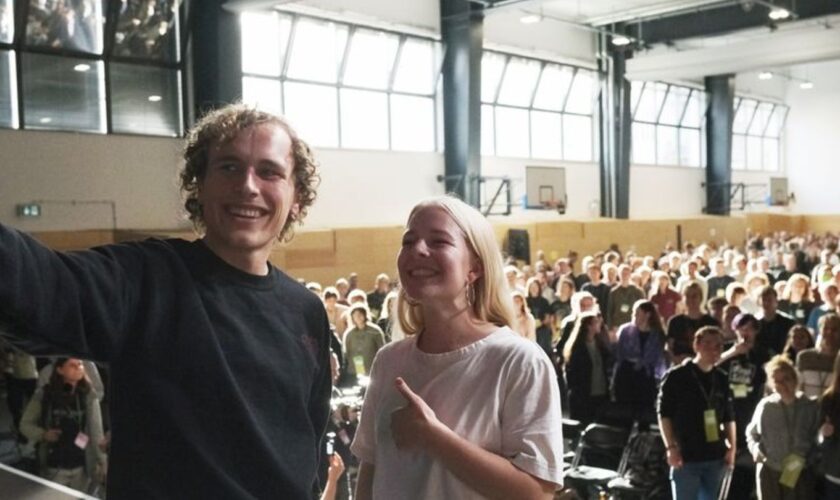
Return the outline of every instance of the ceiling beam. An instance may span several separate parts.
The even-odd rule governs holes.
[[[754,2],[738,2],[731,4],[682,14],[670,15],[658,18],[638,21],[630,20],[625,21],[627,34],[635,39],[642,40],[646,44],[666,43],[678,40],[697,37],[719,35],[752,28],[770,27],[772,23],[768,16],[769,9],[764,5]],[[840,2],[833,0],[797,0],[792,11],[797,20],[811,19],[840,13]],[[780,7],[789,2],[779,2]]]

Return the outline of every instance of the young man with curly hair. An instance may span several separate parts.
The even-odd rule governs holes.
[[[319,299],[268,262],[274,242],[291,237],[293,224],[301,221],[314,200],[318,177],[310,149],[281,118],[237,104],[208,113],[188,135],[181,181],[186,210],[203,237],[193,242],[177,239],[157,240],[102,246],[88,251],[65,253],[51,251],[23,233],[0,226],[0,323],[17,345],[32,352],[68,354],[110,363],[112,378],[112,434],[107,496],[120,499],[149,498],[311,498],[319,456],[319,443],[328,416],[330,391],[329,324]]]

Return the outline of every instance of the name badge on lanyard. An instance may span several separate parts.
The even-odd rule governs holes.
[[[715,409],[708,409],[704,411],[704,426],[706,438],[706,441],[710,443],[719,441],[719,426]]]
[[[805,465],[805,460],[802,456],[795,454],[789,454],[782,460],[782,471],[779,483],[784,486],[791,489],[795,488],[796,484]]]

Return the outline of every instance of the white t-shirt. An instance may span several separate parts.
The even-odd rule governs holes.
[[[417,348],[417,335],[388,345],[378,352],[371,370],[371,381],[363,406],[360,424],[351,449],[358,458],[375,466],[373,489],[373,499],[479,499],[484,498],[451,473],[439,462],[422,452],[397,450],[390,431],[391,412],[407,405],[404,397],[397,391],[394,380],[399,376],[434,410],[438,419],[460,436],[486,450],[507,458],[518,468],[546,481],[562,484],[563,448],[560,396],[554,369],[546,355],[537,344],[522,338],[508,328],[501,328],[482,339],[455,351],[439,354],[424,353]]]

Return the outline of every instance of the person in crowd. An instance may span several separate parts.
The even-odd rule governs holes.
[[[667,271],[670,279],[671,279],[672,286],[676,287],[678,282],[682,275],[681,271],[683,259],[681,254],[676,251],[672,251],[668,256],[668,266],[669,270]]]
[[[550,305],[550,310],[553,316],[558,332],[564,319],[572,313],[571,299],[575,291],[575,285],[573,279],[566,277],[558,281],[556,289],[555,299]]]
[[[581,262],[581,270],[580,274],[574,277],[575,285],[576,290],[581,291],[583,286],[590,281],[589,273],[588,271],[591,264],[597,265],[594,260],[594,257],[588,255],[584,256]]]
[[[792,276],[797,273],[797,265],[796,256],[792,253],[785,253],[783,256],[783,269],[777,276],[777,280],[787,281]]]
[[[743,313],[733,320],[731,328],[737,332],[737,341],[722,354],[718,364],[727,374],[729,388],[732,393],[737,445],[739,455],[733,472],[730,489],[730,498],[745,498],[750,496],[754,490],[754,467],[746,446],[746,435],[745,430],[759,402],[765,393],[766,375],[763,366],[771,358],[766,348],[756,345],[755,341],[759,326],[758,320],[750,313]]]
[[[695,282],[702,289],[702,299],[704,303],[707,297],[708,297],[706,280],[699,274],[700,266],[697,259],[692,259],[683,264],[681,275],[675,287],[677,291],[684,294],[687,286]]]
[[[611,360],[608,347],[601,333],[603,324],[600,314],[591,311],[579,314],[571,335],[563,350],[565,376],[568,392],[570,417],[581,422],[584,427],[593,421],[601,408],[609,400],[608,385]]]
[[[282,118],[237,103],[206,114],[187,136],[181,182],[187,211],[202,236],[194,242],[175,239],[108,245],[87,251],[66,253],[52,251],[25,234],[0,226],[0,324],[11,340],[32,353],[63,353],[109,363],[114,395],[110,408],[113,435],[107,485],[109,498],[269,498],[281,491],[289,497],[309,498],[315,489],[319,444],[329,411],[330,385],[330,328],[321,300],[268,262],[276,241],[291,239],[294,225],[302,221],[315,198],[318,179],[317,166],[309,148]],[[248,450],[248,460],[242,460],[231,450]]]
[[[401,285],[399,315],[408,338],[384,347],[376,357],[352,451],[361,461],[356,496],[357,500],[405,498],[454,498],[467,500],[490,497],[551,499],[563,476],[560,396],[553,368],[537,344],[523,339],[510,329],[513,316],[509,292],[503,276],[501,258],[492,227],[477,210],[451,197],[440,197],[419,203],[410,214],[397,261]]]
[[[307,289],[308,290],[317,296],[320,297],[322,296],[322,287],[320,283],[316,282],[312,281],[314,282],[309,282],[305,285]]]
[[[716,367],[722,348],[722,333],[718,328],[709,326],[698,329],[694,336],[693,349],[696,353],[688,362],[675,366],[665,374],[658,397],[659,428],[667,451],[667,460],[671,470],[672,497],[676,500],[716,499],[726,468],[733,467],[736,453],[736,433],[731,391],[725,374]]]
[[[560,331],[560,337],[556,343],[555,350],[561,360],[562,359],[564,350],[574,328],[577,320],[580,315],[585,312],[592,311],[599,312],[600,310],[595,298],[588,292],[575,292],[570,299],[571,307],[571,313],[561,322]]]
[[[666,323],[676,314],[678,306],[683,299],[682,295],[673,288],[669,277],[664,271],[655,271],[652,275],[651,281],[653,285],[649,298],[656,305],[663,322]]]
[[[708,290],[708,296],[710,299],[715,298],[725,298],[726,294],[726,287],[731,283],[735,281],[733,277],[727,274],[723,259],[719,257],[715,257],[710,260],[710,267],[713,274],[706,279]]]
[[[618,269],[619,283],[610,291],[609,295],[606,321],[609,328],[616,329],[620,326],[631,321],[633,314],[633,307],[636,302],[645,298],[644,292],[637,286],[630,282],[632,271],[631,265],[621,264]]]
[[[787,281],[785,287],[778,305],[778,309],[793,318],[795,322],[801,325],[805,325],[812,310],[815,306],[813,299],[809,278],[805,274],[794,273]]]
[[[543,284],[539,278],[534,277],[529,279],[526,284],[527,296],[525,299],[528,309],[532,315],[537,321],[537,326],[541,326],[541,321],[546,315],[550,313],[550,303],[543,295]]]
[[[812,309],[807,322],[808,328],[815,332],[819,332],[818,324],[821,317],[826,314],[832,312],[836,313],[837,309],[838,285],[831,281],[820,283],[819,292],[822,302],[819,306]]]
[[[558,285],[559,282],[564,279],[573,279],[573,269],[568,258],[560,258],[555,261],[553,268],[553,276],[549,284],[552,290],[557,291]]]
[[[757,338],[757,343],[769,349],[772,355],[781,354],[784,352],[784,347],[788,337],[788,333],[795,323],[789,316],[777,310],[777,293],[771,285],[765,285],[760,291],[758,295],[762,312],[760,319],[760,325],[759,334]]]
[[[355,272],[351,272],[348,276],[348,300],[349,298],[349,293],[355,290],[359,289],[358,282],[358,274]]]
[[[723,312],[728,303],[725,298],[721,297],[714,297],[707,301],[706,308],[709,313],[715,320],[719,325],[723,325]]]
[[[397,319],[398,291],[393,290],[386,295],[377,324],[384,334],[386,342],[390,342],[402,340],[405,336]]]
[[[760,309],[757,302],[752,299],[748,294],[744,285],[738,282],[734,282],[727,286],[726,297],[729,304],[738,307],[743,312],[747,312],[754,315],[759,313]]]
[[[651,301],[639,300],[633,306],[633,321],[619,327],[615,355],[615,368],[612,379],[612,392],[615,402],[628,403],[634,407],[636,415],[646,417],[647,413],[654,414],[658,386],[667,368],[667,362],[665,356],[665,332],[656,307]]]
[[[738,340],[736,331],[732,325],[735,318],[742,312],[739,307],[732,305],[727,305],[724,309],[721,329],[723,333],[724,343],[725,345],[729,344],[733,344]]]
[[[835,357],[830,386],[823,394],[820,400],[820,428],[818,436],[822,458],[822,474],[825,481],[824,485],[825,489],[823,498],[827,500],[840,498],[840,353]]]
[[[6,370],[2,370],[5,376],[6,390],[6,402],[12,418],[12,426],[17,430],[26,405],[35,392],[38,378],[36,359],[32,356],[7,344],[0,337],[0,368],[3,368],[3,361],[7,361]]]
[[[618,269],[617,264],[609,261],[602,264],[601,269],[602,282],[610,290],[617,285],[619,280],[618,275]],[[617,262],[617,256],[614,260]]]
[[[536,321],[530,310],[522,292],[516,290],[510,293],[514,308],[513,330],[521,336],[529,340],[536,341]]]
[[[765,367],[768,384],[773,392],[762,399],[755,410],[746,432],[749,451],[757,465],[755,476],[759,500],[781,500],[786,498],[808,500],[815,499],[815,478],[812,468],[811,458],[819,425],[819,414],[817,402],[798,392],[798,375],[791,361],[782,354],[771,359]]]
[[[698,283],[689,283],[684,290],[684,301],[685,313],[674,315],[668,323],[667,334],[668,350],[674,364],[680,364],[684,359],[695,356],[692,348],[694,335],[696,331],[705,326],[718,326],[716,321],[702,310],[703,298],[703,290]]]
[[[29,402],[21,419],[20,429],[29,441],[37,445],[40,475],[51,481],[86,493],[93,481],[101,482],[107,466],[106,457],[98,445],[104,436],[99,399],[87,379],[82,361],[75,358],[59,358],[54,363],[54,369],[48,384],[37,390]]]
[[[832,380],[831,376],[834,360],[840,350],[840,317],[835,313],[829,313],[820,317],[819,326],[820,335],[816,348],[806,349],[800,352],[796,359],[796,367],[800,374],[803,392],[809,397],[818,398],[827,390]]]
[[[733,263],[734,271],[730,274],[736,282],[744,283],[747,277],[747,258],[743,255],[738,255],[733,259]]]
[[[346,498],[339,495],[339,480],[345,472],[345,465],[343,460],[338,453],[333,453],[329,458],[329,465],[327,475],[327,480],[321,496],[319,500],[335,500],[338,498]]]
[[[602,281],[602,268],[593,262],[587,269],[587,274],[589,278],[589,281],[581,287],[579,287],[580,290],[588,292],[594,297],[601,311],[607,311],[609,306],[609,294],[611,287]]]
[[[341,277],[336,280],[334,287],[339,293],[338,303],[345,306],[349,306],[349,303],[347,299],[347,294],[348,296],[350,286],[348,281],[345,277]]]
[[[343,335],[343,341],[347,378],[345,382],[351,385],[357,382],[359,377],[369,375],[375,355],[385,344],[385,338],[381,329],[370,321],[369,312],[365,303],[357,303],[350,306],[350,316],[352,324]]]
[[[792,363],[796,363],[799,353],[807,349],[814,348],[815,343],[812,335],[808,328],[800,324],[796,324],[789,331],[787,340],[783,349],[783,353]]]
[[[388,275],[383,272],[376,277],[374,289],[367,293],[367,296],[366,300],[373,319],[378,321],[383,307],[383,303],[387,295],[390,291],[390,279]]]
[[[367,295],[363,290],[356,288],[347,293],[347,303],[348,305],[342,314],[338,319],[336,325],[336,331],[343,337],[344,332],[346,332],[348,328],[352,328],[352,320],[350,316],[352,306],[356,304],[363,304],[369,312],[369,308],[367,302]],[[372,318],[368,320],[373,324]]]
[[[336,287],[328,287],[323,290],[322,298],[326,311],[330,325],[343,335],[344,330],[340,330],[339,327],[344,324],[343,316],[347,313],[349,307],[339,302],[340,298],[340,293]]]

